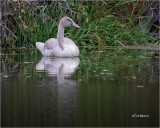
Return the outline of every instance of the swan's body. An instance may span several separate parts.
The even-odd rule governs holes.
[[[53,38],[52,38],[48,40],[47,39],[46,43],[37,42],[36,45],[37,48],[39,49],[43,56],[51,56],[66,57],[71,57],[78,56],[79,54],[79,50],[78,48],[72,40],[68,38],[64,38],[63,46],[63,50],[59,45],[59,43],[57,39]]]
[[[65,26],[75,26],[73,27],[79,28],[79,26],[72,21],[69,17],[63,17],[60,21],[58,28],[57,39],[53,38],[50,39],[45,42],[46,43],[38,42],[37,41],[36,46],[42,54],[44,56],[50,56],[67,57],[74,57],[79,55],[79,50],[77,46],[75,44],[71,39],[67,38],[64,37],[64,30]]]

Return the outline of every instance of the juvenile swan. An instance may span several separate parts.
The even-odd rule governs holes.
[[[58,26],[57,39],[53,38],[50,39],[45,42],[46,43],[38,42],[37,41],[36,46],[42,54],[44,56],[49,56],[66,57],[71,57],[78,56],[79,54],[79,50],[77,46],[75,44],[71,39],[67,38],[64,37],[64,30],[65,26],[72,26],[76,28],[80,28],[71,18],[64,16],[60,21]]]

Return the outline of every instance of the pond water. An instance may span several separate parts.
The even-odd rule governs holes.
[[[88,49],[81,49],[81,55],[76,58],[43,58],[38,50],[10,50],[1,52],[1,125],[4,127],[64,127],[68,126],[71,127],[110,127],[117,126],[121,127],[138,126],[148,127],[155,126],[159,126],[159,56],[154,55],[157,50],[153,50],[115,49]]]

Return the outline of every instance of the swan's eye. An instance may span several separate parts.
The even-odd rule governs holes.
[[[66,19],[69,21],[70,21],[70,19]]]

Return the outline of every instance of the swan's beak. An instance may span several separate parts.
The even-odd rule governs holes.
[[[72,26],[76,28],[80,28],[77,24],[73,22],[72,25]]]

